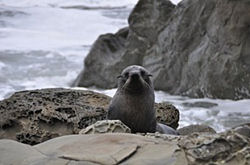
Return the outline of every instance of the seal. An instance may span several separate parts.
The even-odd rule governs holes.
[[[107,118],[110,120],[119,120],[121,121],[130,128],[132,133],[141,132],[139,133],[144,133],[148,132],[153,133],[157,131],[161,133],[173,134],[177,134],[175,130],[169,127],[162,124],[157,124],[154,106],[155,99],[153,83],[150,79],[151,75],[144,67],[136,65],[131,65],[133,66],[129,66],[122,71],[121,75],[118,76],[118,88],[114,96],[111,101],[109,106]]]
[[[150,79],[151,74],[144,68],[135,64],[124,69],[121,74],[118,78],[118,88],[114,96],[111,101],[108,111],[108,115],[107,118],[111,120],[120,120],[126,125],[130,128],[132,133],[141,132],[141,133],[152,132],[152,133],[156,131],[156,120],[154,106],[154,101],[155,99],[153,85]]]
[[[167,134],[178,135],[180,134],[174,129],[166,125],[161,123],[157,123],[156,130],[158,132],[163,134]]]

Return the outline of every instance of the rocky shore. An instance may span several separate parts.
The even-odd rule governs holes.
[[[147,134],[146,136],[123,133],[89,134],[91,135],[69,135],[56,138],[34,146],[27,145],[11,140],[0,140],[0,163],[5,164],[19,165],[30,164],[48,164],[73,165],[77,164],[100,165],[125,164],[140,164],[145,165],[157,164],[180,165],[188,165],[192,164],[207,165],[209,164],[246,165],[250,163],[249,154],[250,153],[249,146],[249,135],[248,137],[233,131],[222,133],[215,136],[207,135],[199,135],[195,134],[185,137],[165,136],[154,134]]]
[[[80,130],[100,120],[106,120],[107,108],[111,98],[105,95],[91,91],[66,89],[58,88],[53,89],[48,89],[25,91],[15,93],[11,97],[0,102],[0,138],[6,138],[16,140],[20,142],[32,145],[37,144],[52,138],[70,134],[78,134]],[[157,120],[161,123],[166,124],[175,129],[177,129],[179,120],[179,111],[172,105],[164,103],[155,104]]]
[[[221,133],[216,133],[213,129],[208,126],[202,125],[193,125],[178,129],[179,115],[179,111],[173,106],[166,103],[160,103],[155,105],[158,122],[166,124],[177,130],[180,135],[176,136],[157,133],[145,134],[131,134],[129,128],[120,121],[105,120],[110,97],[91,91],[56,88],[54,89],[47,89],[17,92],[7,99],[0,102],[0,164],[24,165],[29,164],[88,164],[92,165],[97,164],[173,164],[179,165],[192,164],[232,164],[245,165],[250,163],[250,124],[242,125]]]
[[[180,111],[172,105],[165,102],[155,104],[157,122],[165,124],[178,131],[179,136],[156,133],[142,133],[132,134],[130,128],[118,120],[106,120],[108,106],[111,99],[110,97],[93,91],[58,88],[45,89],[24,91],[17,92],[7,99],[0,101],[0,165],[36,165],[40,164],[53,165],[101,165],[124,164],[149,165],[153,164],[172,165],[250,165],[250,123],[246,123],[222,132],[218,133],[212,128],[206,125],[190,125],[179,129]],[[166,91],[171,94],[185,95],[193,97],[202,97],[234,99],[250,98],[250,60],[249,56],[250,48],[250,3],[244,0],[184,0],[176,6],[167,0],[139,0],[129,17],[129,26],[120,30],[115,34],[104,34],[97,39],[85,60],[84,69],[74,82],[75,86],[110,88],[116,87],[116,78],[125,67],[133,64],[142,65],[152,73],[155,89]],[[210,104],[205,106],[214,106]]]
[[[155,89],[166,91],[171,94],[184,95],[192,97],[203,97],[227,99],[235,99],[250,98],[250,60],[249,55],[250,49],[250,33],[249,29],[250,21],[250,2],[243,0],[234,1],[230,0],[217,1],[219,0],[183,0],[176,6],[167,0],[140,0],[137,4],[128,19],[129,27],[122,29],[115,34],[105,34],[100,36],[96,41],[84,62],[84,69],[73,85],[86,87],[93,86],[97,86],[103,88],[112,88],[116,86],[116,77],[126,66],[134,64],[141,65],[152,73]]]

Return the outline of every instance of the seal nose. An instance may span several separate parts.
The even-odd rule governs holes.
[[[130,77],[132,78],[130,79],[139,79],[139,73],[135,72],[131,73]]]

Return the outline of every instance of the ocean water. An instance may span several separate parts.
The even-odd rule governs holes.
[[[79,73],[83,66],[83,60],[89,50],[91,45],[97,38],[100,34],[107,33],[113,33],[123,27],[127,26],[127,18],[136,1],[132,0],[123,0],[119,1],[115,0],[25,0],[0,0],[0,99],[6,98],[15,91],[31,89],[54,87],[65,87],[69,86]]]
[[[100,34],[109,33],[114,33],[121,28],[127,26],[127,18],[133,7],[137,2],[136,0],[52,0],[0,0],[0,100],[8,97],[16,91],[33,89],[37,89],[55,87],[69,87],[72,82],[77,76],[83,68],[83,61],[89,50],[92,44]],[[181,116],[180,121],[180,127],[192,124],[205,124],[209,125],[218,131],[222,131],[236,125],[250,121],[250,100],[239,100],[241,101],[210,99],[206,98],[202,99],[194,99],[186,97],[170,95],[161,91],[156,91],[156,102],[169,102],[175,105],[180,111]],[[115,93],[115,89],[109,90],[93,89],[111,96]],[[180,0],[173,0],[173,3],[177,4]]]

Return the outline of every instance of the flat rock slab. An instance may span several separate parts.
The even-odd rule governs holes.
[[[0,152],[0,163],[5,164],[20,164],[31,163],[36,164],[40,162],[47,164],[47,162],[60,162],[64,164],[75,162],[81,163],[84,162],[101,164],[105,165],[120,164],[163,164],[167,163],[174,164],[177,160],[173,154],[179,148],[175,143],[171,143],[166,141],[138,135],[128,134],[122,134],[118,134],[86,135],[69,135],[56,138],[34,146],[33,147],[10,140],[0,140],[0,147],[2,150]]]
[[[42,159],[47,157],[45,156],[35,149],[28,145],[24,144],[11,140],[0,140],[0,164],[14,164],[26,164],[24,163],[34,159]]]
[[[10,140],[0,140],[0,164],[6,165],[9,164],[15,165],[24,164],[56,164],[65,165],[82,164],[97,165],[128,164],[149,165],[154,164],[161,165],[188,165],[192,164],[207,165],[213,164],[242,165],[246,165],[250,163],[250,137],[241,132],[237,131],[244,126],[244,130],[249,131],[249,124],[222,133],[211,135],[206,134],[199,135],[194,133],[194,134],[186,136],[173,136],[161,134],[147,134],[143,136],[135,134],[121,133],[92,134],[84,135],[68,135],[52,139],[37,145],[31,146]]]

